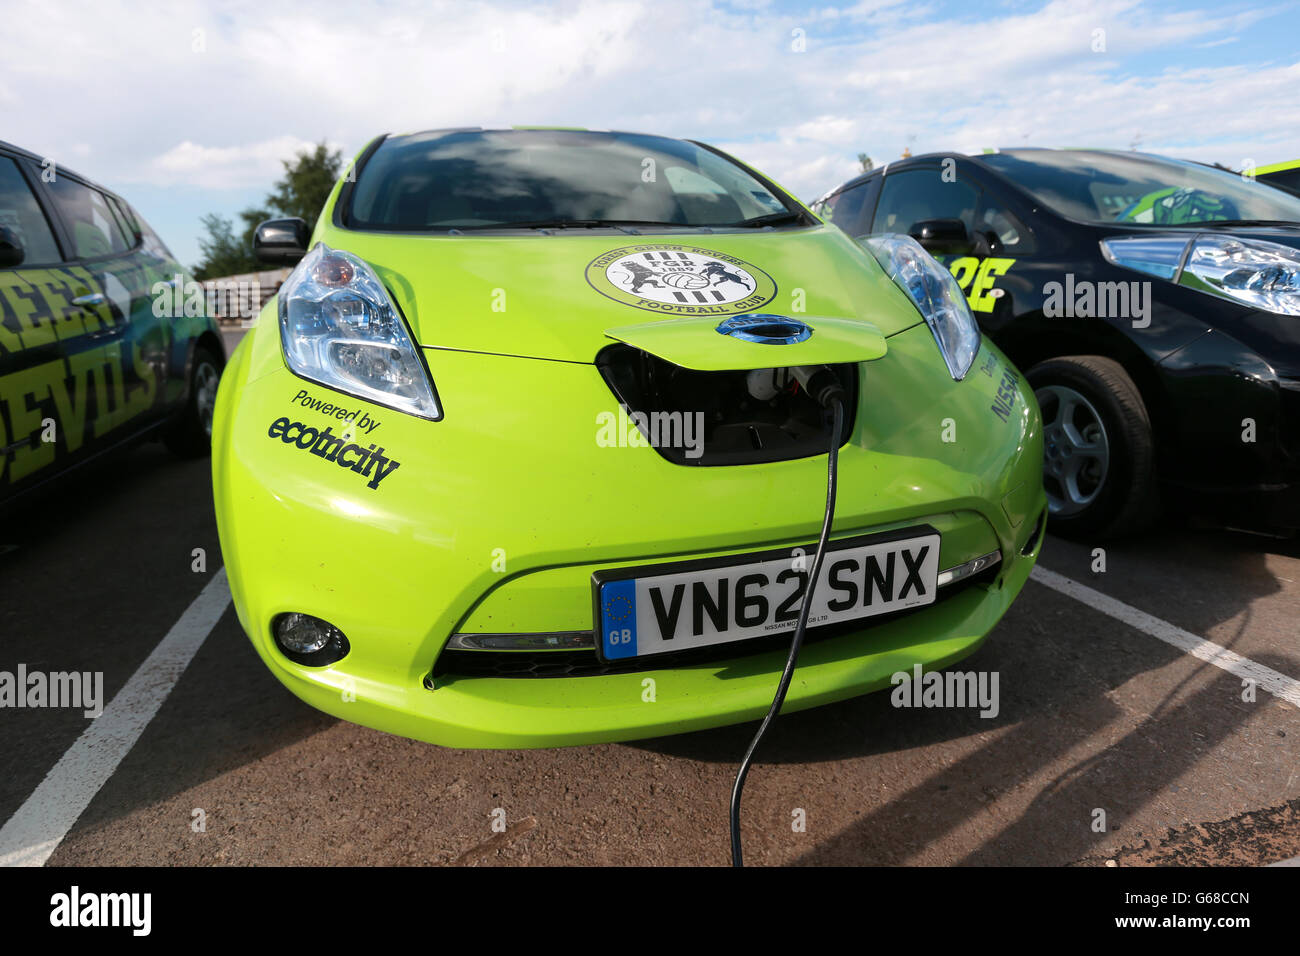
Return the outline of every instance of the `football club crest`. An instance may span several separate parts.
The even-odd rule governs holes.
[[[776,293],[776,284],[766,272],[739,258],[688,244],[646,244],[613,250],[593,260],[586,269],[587,280],[595,290],[612,299],[639,308],[671,315],[727,315],[752,311],[772,300]]]

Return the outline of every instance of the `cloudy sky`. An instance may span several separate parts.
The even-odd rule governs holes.
[[[571,2],[373,2],[187,2],[6,0],[0,43],[0,137],[81,171],[128,196],[186,264],[198,260],[199,216],[213,210],[229,216],[261,200],[293,151],[321,138],[352,156],[375,134],[437,127],[548,124],[624,129],[702,139],[733,151],[808,201],[852,174],[860,151],[883,163],[903,152],[1027,145],[1136,148],[1235,166],[1300,157],[1300,5],[1295,0],[1244,6],[1116,0],[1004,0],[990,3],[872,0],[846,5],[758,0],[575,0]]]

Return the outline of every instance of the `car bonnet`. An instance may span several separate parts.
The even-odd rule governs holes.
[[[523,234],[403,235],[327,230],[319,237],[332,247],[345,249],[364,259],[377,271],[423,346],[587,363],[614,341],[626,341],[678,364],[740,368],[811,362],[868,360],[884,353],[884,338],[923,321],[914,307],[863,248],[835,227],[818,225],[807,229],[748,232],[631,235],[614,230],[558,230]],[[717,326],[733,316],[753,314],[792,318],[812,329],[809,341],[789,347],[806,357],[769,362],[765,347],[746,346],[731,336],[717,334]],[[644,327],[662,322],[673,322],[671,333]],[[737,358],[712,359],[715,348]]]

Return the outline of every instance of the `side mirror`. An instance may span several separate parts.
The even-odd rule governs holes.
[[[933,219],[916,222],[909,230],[909,235],[920,243],[930,253],[965,253],[971,251],[972,241],[963,222],[958,219]]]
[[[19,266],[25,258],[25,251],[16,232],[7,226],[0,226],[0,268],[11,268]]]
[[[286,218],[265,221],[258,226],[253,236],[253,250],[256,257],[263,262],[276,265],[295,265],[305,256],[310,238],[310,231],[306,222],[300,218]]]

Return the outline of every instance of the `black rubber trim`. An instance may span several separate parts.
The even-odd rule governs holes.
[[[788,648],[790,632],[786,631],[731,643],[609,662],[599,660],[595,651],[495,652],[443,650],[431,671],[437,681],[462,678],[547,679],[614,676],[716,664]],[[866,641],[875,627],[908,615],[919,614],[944,602],[973,586],[993,583],[1001,566],[994,566],[953,585],[939,589],[935,601],[929,604],[846,622],[807,629],[805,645],[857,633]],[[863,654],[870,649],[864,644]]]

